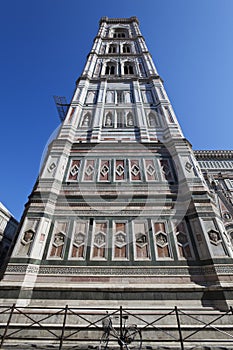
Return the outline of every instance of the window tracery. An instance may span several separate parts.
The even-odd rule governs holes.
[[[131,46],[128,44],[124,44],[122,48],[123,53],[131,53]]]
[[[129,62],[125,62],[124,65],[124,74],[127,75],[133,75],[134,73],[134,69],[133,64]]]
[[[106,65],[105,71],[105,75],[113,75],[117,74],[116,69],[116,64],[113,62],[108,62]]]
[[[117,51],[117,45],[113,44],[110,44],[109,46],[108,53],[116,53]]]

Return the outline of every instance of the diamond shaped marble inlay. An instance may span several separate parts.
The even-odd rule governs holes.
[[[104,164],[101,169],[100,172],[102,176],[106,176],[107,175],[109,171],[109,167],[105,164]]]
[[[164,165],[163,165],[162,169],[163,167],[163,172],[167,175],[169,175],[170,171],[170,169],[166,164]]]
[[[75,164],[71,169],[70,174],[73,176],[77,175],[79,170],[78,166]]]
[[[120,164],[116,167],[116,171],[117,175],[122,176],[124,173],[124,167]]]
[[[131,169],[131,173],[135,176],[137,176],[138,175],[140,171],[138,166],[135,164],[134,164]]]
[[[56,164],[53,162],[52,162],[49,167],[48,170],[50,172],[54,169],[56,168]]]
[[[149,164],[146,169],[146,170],[149,176],[150,174],[150,176],[154,175],[155,171],[155,168],[150,164]]]
[[[85,172],[86,175],[89,176],[93,174],[94,170],[93,166],[90,164],[89,164],[86,169]]]

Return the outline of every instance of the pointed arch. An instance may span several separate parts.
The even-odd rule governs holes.
[[[128,61],[124,63],[124,74],[127,75],[133,75],[134,73],[134,67],[132,62],[128,62]]]
[[[150,112],[148,115],[148,123],[150,127],[153,127],[158,126],[157,117],[155,113],[151,111]]]
[[[107,127],[113,127],[113,116],[112,112],[108,111],[110,112],[107,112],[106,117],[105,115],[104,126]]]
[[[88,112],[84,114],[82,121],[82,126],[85,127],[89,127],[91,122],[91,114],[92,113]]]
[[[133,127],[134,125],[134,118],[132,112],[128,112],[126,118],[126,123],[128,124],[125,124],[129,127]]]
[[[117,63],[113,62],[109,61],[111,62],[107,62],[105,70],[105,74],[108,75],[115,75],[116,73],[116,64]]]

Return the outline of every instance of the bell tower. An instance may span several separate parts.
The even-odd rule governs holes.
[[[16,302],[26,305],[104,305],[124,305],[137,306],[139,301],[144,306],[211,306],[224,309],[232,298],[232,274],[225,274],[232,261],[233,253],[216,206],[216,201],[205,181],[190,144],[185,138],[141,32],[137,18],[112,18],[104,17],[100,20],[98,32],[82,73],[77,81],[75,91],[65,118],[56,137],[49,146],[45,161],[26,206],[14,250],[1,283],[1,297],[4,303]]]

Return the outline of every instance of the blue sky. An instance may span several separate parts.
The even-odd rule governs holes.
[[[13,214],[18,220],[22,214],[25,204],[38,174],[43,150],[51,134],[59,126],[59,120],[53,100],[53,95],[64,95],[69,102],[75,87],[75,81],[80,75],[98,29],[98,23],[101,16],[116,17],[138,16],[140,23],[140,27],[159,73],[164,80],[164,84],[184,133],[195,149],[232,149],[233,99],[233,0],[119,0],[115,2],[107,0],[1,0],[0,26],[1,40],[0,62],[1,134],[0,140],[1,156],[0,200]]]

